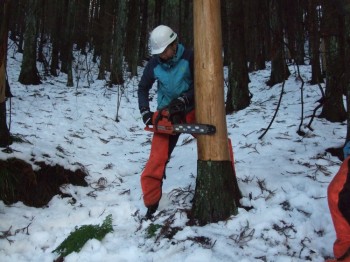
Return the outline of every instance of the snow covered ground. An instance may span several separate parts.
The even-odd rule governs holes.
[[[324,151],[328,148],[343,146],[346,133],[346,123],[329,123],[323,119],[315,118],[312,124],[314,131],[305,128],[321,94],[318,85],[310,86],[307,82],[311,76],[311,66],[300,66],[302,79],[306,82],[304,89],[304,138],[297,134],[301,116],[301,83],[296,76],[296,67],[290,66],[292,74],[286,83],[280,109],[270,129],[263,138],[258,139],[270,122],[279,100],[281,85],[268,88],[265,84],[269,77],[269,69],[250,74],[250,90],[253,95],[251,106],[227,117],[228,132],[233,144],[236,171],[240,188],[244,196],[242,204],[254,207],[250,212],[239,208],[239,214],[225,221],[200,227],[185,225],[188,221],[184,209],[190,209],[195,185],[197,153],[196,141],[189,135],[182,135],[167,168],[167,177],[163,185],[163,196],[154,221],[141,220],[146,211],[143,205],[140,184],[140,175],[149,155],[151,134],[143,130],[144,126],[137,105],[137,79],[132,79],[122,88],[105,88],[105,82],[96,80],[88,84],[87,79],[96,79],[97,74],[86,75],[87,71],[75,71],[74,76],[80,75],[79,84],[71,88],[66,87],[66,74],[61,74],[57,78],[47,77],[40,86],[23,86],[17,82],[20,70],[21,54],[10,53],[8,60],[8,75],[13,94],[11,116],[11,133],[25,139],[29,143],[13,143],[11,154],[0,152],[1,159],[16,157],[29,161],[33,158],[53,165],[59,164],[73,170],[83,166],[89,174],[87,178],[88,187],[67,185],[62,187],[63,192],[71,194],[72,198],[54,197],[45,208],[28,207],[19,202],[8,207],[0,200],[0,233],[10,229],[12,236],[0,239],[0,262],[53,261],[59,255],[51,252],[77,227],[90,224],[101,224],[110,213],[113,219],[113,233],[109,233],[102,241],[89,240],[79,253],[71,253],[64,261],[190,261],[207,262],[226,261],[324,261],[324,257],[332,256],[332,247],[335,235],[326,199],[327,187],[342,162]],[[148,237],[147,230],[151,224],[163,226],[173,233],[167,235],[158,230],[154,237]],[[114,121],[118,115],[119,122]]]

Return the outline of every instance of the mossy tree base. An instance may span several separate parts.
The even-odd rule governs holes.
[[[240,193],[234,171],[231,161],[208,161],[198,160],[196,186],[191,215],[191,220],[199,225],[203,225],[225,220],[232,215],[237,215],[238,213],[237,204],[239,199]]]

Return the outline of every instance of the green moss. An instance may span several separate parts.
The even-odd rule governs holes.
[[[149,238],[155,237],[156,235],[156,231],[157,233],[158,229],[162,228],[162,225],[156,224],[152,224],[154,223],[150,224],[148,228],[147,229],[147,233],[146,237]]]
[[[62,257],[66,256],[73,252],[79,252],[85,244],[89,239],[93,239],[102,240],[106,234],[113,231],[112,222],[112,215],[108,215],[105,219],[102,225],[85,225],[78,228],[73,232],[54,250],[52,252],[56,252]]]

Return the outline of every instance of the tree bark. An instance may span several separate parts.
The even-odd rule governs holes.
[[[196,114],[196,120],[200,123],[207,123],[215,125],[217,130],[216,134],[209,136],[198,136],[198,157],[197,180],[191,216],[193,220],[202,225],[209,223],[227,219],[230,215],[234,215],[238,213],[235,198],[235,192],[239,189],[236,188],[234,171],[230,156],[225,115],[224,96],[221,25],[220,4],[220,0],[194,0],[193,12],[194,16],[194,48],[195,52],[194,61],[195,74]]]
[[[138,61],[138,65],[143,66],[143,61],[147,59],[149,55],[148,48],[148,31],[147,33],[148,27],[148,11],[149,1],[147,0],[141,0],[141,22],[140,33],[139,50]]]
[[[5,95],[6,85],[6,76],[5,78],[6,72],[7,49],[8,33],[8,15],[9,0],[6,0],[1,4],[0,9],[1,24],[0,31],[0,147],[6,147],[12,143],[10,133],[7,126],[6,119],[6,99]]]
[[[323,30],[324,30],[326,54],[327,69],[326,74],[326,83],[325,96],[326,96],[320,117],[322,117],[332,122],[341,122],[347,119],[343,101],[343,86],[345,86],[344,69],[347,65],[344,64],[344,22],[343,17],[341,17],[334,4],[324,0],[324,26]]]
[[[137,76],[137,65],[139,49],[140,29],[140,0],[130,0],[128,3],[128,23],[126,27],[126,37],[125,54],[125,58],[128,66],[128,70],[131,74],[131,77]]]
[[[280,0],[271,0],[270,5],[270,16],[271,20],[270,21],[271,25],[272,37],[271,63],[271,74],[269,79],[266,84],[271,87],[278,83],[282,83],[284,81],[289,77],[290,73],[285,61],[284,47],[284,43],[282,17],[281,18],[282,13]]]
[[[66,47],[65,50],[67,59],[65,60],[67,61],[66,66],[67,78],[67,82],[66,86],[69,87],[74,87],[72,66],[73,60],[73,39],[74,25],[75,5],[75,0],[69,0],[66,25],[65,39],[65,43]]]
[[[62,20],[61,16],[62,10],[62,4],[61,0],[52,0],[51,4],[53,5],[53,18],[52,27],[50,31],[51,33],[52,48],[51,55],[50,74],[53,76],[58,76],[57,70],[59,69],[59,52],[61,43],[60,38],[61,26]]]
[[[126,1],[118,1],[117,16],[114,26],[114,40],[113,44],[114,50],[112,56],[113,56],[112,61],[112,69],[110,79],[111,84],[119,85],[124,83],[123,72],[123,61],[125,38],[125,28],[127,20],[126,13]]]
[[[228,63],[228,89],[226,103],[226,114],[232,113],[235,111],[241,110],[249,106],[251,100],[248,85],[249,81],[246,52],[244,38],[245,40],[244,26],[242,26],[242,21],[244,21],[244,17],[243,4],[242,0],[231,0],[226,2],[226,17],[228,28],[230,28],[227,33],[228,46],[231,47],[227,49]]]
[[[309,13],[308,20],[308,26],[310,38],[309,43],[310,41],[311,52],[310,57],[311,55],[311,67],[312,71],[311,75],[311,79],[310,83],[313,84],[323,83],[324,82],[321,71],[320,58],[320,37],[319,28],[318,23],[319,25],[319,19],[317,9],[316,11],[318,0],[310,0],[309,3],[308,9]]]
[[[265,39],[269,37],[264,33],[269,31],[267,27],[268,22],[266,21],[268,17],[267,15],[263,15],[268,13],[264,0],[244,0],[245,14],[246,14],[244,18],[245,24],[245,31],[250,33],[245,36],[246,41],[245,42],[247,53],[247,60],[249,63],[248,67],[248,71],[251,72],[259,70],[262,70],[266,68],[265,62],[266,54],[266,44]]]
[[[37,22],[36,11],[38,7],[38,0],[28,0],[27,4],[26,25],[24,40],[24,48],[23,57],[19,79],[19,83],[26,85],[37,85],[41,83],[39,74],[37,69],[36,62],[36,36]]]
[[[111,33],[113,27],[112,22],[113,24],[113,18],[112,20],[110,16],[111,14],[111,10],[113,10],[113,2],[111,1],[107,1],[107,2],[102,4],[101,7],[101,13],[103,14],[101,20],[103,27],[103,42],[101,52],[101,56],[99,70],[98,78],[97,79],[101,80],[105,80],[105,75],[106,71],[111,71],[111,65],[110,61],[111,53],[112,48],[111,47],[112,40]]]
[[[346,65],[345,69],[346,93],[346,100],[347,110],[346,114],[347,118],[347,131],[345,143],[350,140],[350,67]],[[345,64],[348,65],[350,64],[350,6],[347,10],[345,17]]]

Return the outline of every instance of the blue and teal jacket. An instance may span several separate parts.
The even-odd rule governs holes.
[[[157,56],[153,56],[146,66],[138,86],[138,97],[139,109],[144,108],[149,108],[149,92],[156,80],[157,80],[157,110],[167,107],[172,100],[182,96],[186,97],[190,103],[185,110],[190,112],[194,107],[194,95],[193,72],[193,50],[185,49],[182,44],[177,44],[177,51],[174,57],[168,61],[164,62]]]

